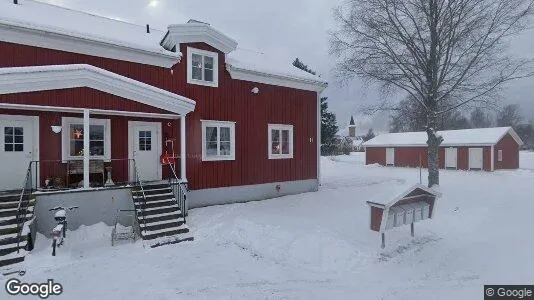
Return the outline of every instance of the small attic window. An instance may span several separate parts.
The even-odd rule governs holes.
[[[187,79],[189,84],[206,85],[204,86],[218,87],[218,53],[187,47]]]

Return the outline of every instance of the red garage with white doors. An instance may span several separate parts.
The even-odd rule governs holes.
[[[489,128],[454,130],[442,131],[438,132],[443,138],[439,153],[439,166],[443,169],[478,170],[491,171],[501,169],[519,169],[519,149],[523,142],[514,130],[510,127],[498,127],[496,128]],[[363,144],[366,152],[366,164],[378,164],[386,166],[409,167],[422,167],[427,168],[428,164],[427,141],[427,132],[407,132],[405,133],[391,133],[379,135]]]

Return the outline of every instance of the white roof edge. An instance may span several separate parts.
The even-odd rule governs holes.
[[[6,20],[0,20],[0,41],[58,50],[95,56],[139,63],[169,68],[179,62],[181,58],[181,53],[168,51],[162,48],[161,52],[117,41],[107,40],[102,38],[77,34],[70,32],[64,32],[58,29],[44,28],[38,28],[26,23],[17,22]]]
[[[490,128],[480,128],[453,130],[438,131],[437,134],[445,138],[439,147],[460,147],[483,146],[493,146],[497,144],[508,134],[521,146],[523,142],[512,127],[494,127]],[[427,147],[426,140],[426,132],[404,132],[402,133],[389,133],[378,135],[374,138],[364,143],[363,146],[367,148],[386,147]]]
[[[370,200],[366,202],[370,205],[374,204],[374,206],[383,206],[384,208],[388,208],[390,207],[410,193],[412,191],[418,189],[420,189],[436,197],[441,197],[441,193],[426,186],[419,183],[412,185],[407,188],[402,190],[402,192],[398,192],[394,194],[391,195],[391,197],[395,197],[392,200],[380,202],[372,201]]]
[[[232,79],[248,81],[292,88],[313,91],[320,93],[329,85],[326,81],[318,81],[292,77],[246,69],[235,67],[228,63],[226,65]]]
[[[237,48],[238,42],[209,25],[210,24],[196,23],[172,24],[168,26],[168,31],[159,43],[168,47],[172,45],[176,46],[183,43],[205,43],[227,54],[233,51]]]
[[[0,68],[0,94],[7,94],[58,89],[64,89],[80,87],[88,87],[154,107],[182,115],[194,111],[196,102],[190,99],[127,77],[102,69],[90,65],[82,64],[74,64],[70,65],[53,65],[43,66],[21,67]]]
[[[365,142],[362,146],[363,146],[367,148],[388,147],[404,148],[405,147],[427,147],[427,144],[404,144],[400,145],[394,144],[381,144],[365,145]],[[443,143],[439,145],[441,146],[439,147],[454,147],[459,146],[459,147],[480,146],[492,146],[496,144],[480,143],[468,143],[470,144],[462,143]]]
[[[505,134],[510,134],[511,136],[518,144],[520,146],[524,145],[524,142],[522,140],[513,128],[514,127],[509,127],[509,130],[499,138],[499,141],[507,135]]]

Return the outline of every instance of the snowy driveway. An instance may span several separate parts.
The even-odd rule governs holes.
[[[43,282],[50,277],[63,285],[65,293],[56,299],[482,299],[483,284],[518,284],[534,282],[534,242],[530,230],[534,224],[532,213],[534,209],[534,170],[500,171],[496,173],[452,171],[441,171],[441,190],[444,195],[439,201],[436,219],[416,224],[416,237],[411,239],[408,228],[400,228],[388,233],[386,250],[380,249],[379,234],[368,230],[369,212],[365,201],[386,185],[419,181],[419,171],[415,169],[398,169],[363,165],[361,155],[322,160],[323,183],[320,192],[279,198],[265,201],[205,208],[192,210],[188,222],[196,241],[152,249],[144,247],[143,243],[110,247],[110,228],[102,224],[84,228],[70,234],[67,247],[59,249],[57,258],[50,257],[49,241],[41,237],[25,263],[29,273],[21,279],[27,282]],[[534,153],[522,153],[521,162],[534,167]]]

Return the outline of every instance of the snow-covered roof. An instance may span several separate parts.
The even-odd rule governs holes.
[[[256,51],[237,48],[236,50],[228,54],[226,62],[229,70],[232,76],[232,71],[246,70],[255,73],[259,75],[264,74],[273,75],[282,79],[290,80],[294,80],[313,85],[317,85],[326,87],[327,81],[320,77],[304,71],[292,65],[290,60],[279,59]]]
[[[179,114],[184,115],[194,110],[196,104],[193,100],[124,76],[99,68],[90,65],[80,64],[75,64],[71,65],[54,65],[23,67],[0,68],[0,94],[5,94],[46,90],[50,90],[80,87],[88,87],[164,110]],[[77,99],[71,99],[74,103]]]
[[[417,184],[402,182],[399,181],[388,185],[382,186],[379,192],[373,195],[374,196],[366,201],[371,204],[376,204],[384,206],[390,206],[394,204],[401,199],[406,196],[411,192],[417,189],[420,189],[432,195],[439,197],[440,193],[421,184]]]
[[[444,138],[441,146],[460,146],[483,145],[493,145],[498,143],[506,134],[510,134],[516,141],[520,145],[524,144],[519,137],[511,127],[498,127],[494,128],[483,128],[440,131],[436,133]],[[427,132],[406,132],[404,133],[393,133],[381,134],[363,144],[364,147],[410,146],[427,146]]]
[[[18,5],[8,0],[0,0],[0,41],[23,44],[33,46],[123,60],[170,68],[179,61],[182,55],[180,52],[172,52],[167,33],[181,29],[182,34],[190,37],[175,40],[192,42],[191,37],[201,37],[197,41],[215,45],[224,46],[225,52],[230,52],[227,57],[227,68],[231,76],[235,79],[315,91],[322,91],[328,83],[320,77],[306,72],[292,66],[291,61],[269,57],[262,53],[240,49],[233,51],[238,46],[236,42],[213,28],[208,24],[198,22],[185,24],[169,25],[168,30],[161,30],[151,27],[148,34],[146,25],[140,25],[32,0],[19,0]]]
[[[1,24],[42,31],[110,44],[147,51],[156,54],[163,54],[171,56],[180,57],[181,53],[174,53],[166,50],[159,44],[165,32],[154,28],[150,28],[150,33],[147,33],[146,26],[139,25],[79,11],[41,2],[30,0],[20,0],[17,5],[8,0],[2,0],[0,3],[0,22]]]

